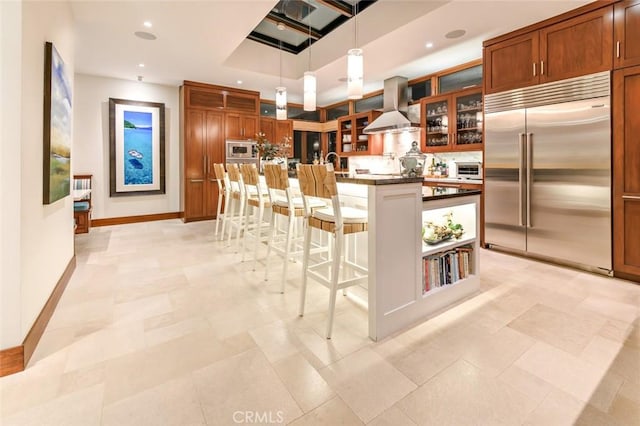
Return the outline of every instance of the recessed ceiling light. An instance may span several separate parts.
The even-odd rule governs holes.
[[[449,33],[445,34],[445,37],[449,39],[453,39],[461,37],[465,35],[467,31],[460,29],[457,30],[455,30],[448,32]]]
[[[276,26],[278,30],[282,31],[286,28],[284,23],[280,22],[279,21]]]
[[[427,44],[426,42],[426,48],[431,48],[433,47],[433,43],[432,42],[428,42]]]
[[[152,23],[149,21],[144,21],[143,25],[148,28],[151,28],[152,27]]]
[[[237,84],[241,85],[243,82],[242,80],[237,80]]]
[[[138,37],[145,40],[154,40],[158,38],[153,34],[148,32],[140,31],[136,31],[134,34]]]
[[[137,65],[141,68],[144,68],[145,66],[145,64],[144,63],[140,63]]]

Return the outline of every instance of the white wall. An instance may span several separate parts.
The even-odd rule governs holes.
[[[20,175],[21,129],[20,125],[21,97],[21,80],[22,6],[20,2],[12,2],[0,1],[0,100],[0,193],[0,349],[18,346],[22,340],[20,317],[20,222],[20,186],[15,183]]]
[[[69,80],[73,82],[74,64],[74,43],[73,20],[69,2],[34,2],[26,1],[22,3],[22,80],[21,84],[22,100],[19,122],[21,126],[21,170],[19,176],[12,179],[12,184],[20,186],[21,232],[20,260],[21,268],[21,314],[20,341],[24,338],[43,307],[74,253],[74,241],[72,201],[70,195],[49,205],[43,205],[42,199],[43,187],[43,98],[44,46],[46,41],[51,41],[65,62]]]
[[[142,82],[76,74],[74,88],[75,97],[74,114],[74,134],[72,170],[75,174],[93,174],[92,206],[92,218],[94,219],[176,212],[180,211],[179,140],[179,88]],[[140,196],[110,197],[109,182],[109,127],[108,104],[109,98],[165,103],[165,194]]]

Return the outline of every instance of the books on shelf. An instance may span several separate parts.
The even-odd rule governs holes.
[[[427,256],[423,258],[423,272],[424,270],[423,288],[424,294],[430,290],[452,284],[467,277],[473,273],[472,268],[472,262],[471,258],[473,249],[471,245],[466,245],[451,250]]]

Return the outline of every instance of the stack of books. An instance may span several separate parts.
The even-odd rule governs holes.
[[[471,256],[473,248],[469,245],[460,247],[444,252],[425,257],[423,260],[423,270],[424,274],[423,287],[423,292],[427,292],[432,289],[453,284],[469,276],[472,272]]]

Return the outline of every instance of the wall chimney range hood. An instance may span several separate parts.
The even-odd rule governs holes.
[[[384,80],[383,105],[383,114],[369,124],[362,132],[366,134],[387,133],[387,132],[396,133],[407,131],[420,131],[420,123],[413,123],[409,120],[407,115],[408,103],[408,79],[403,77],[396,76]]]

